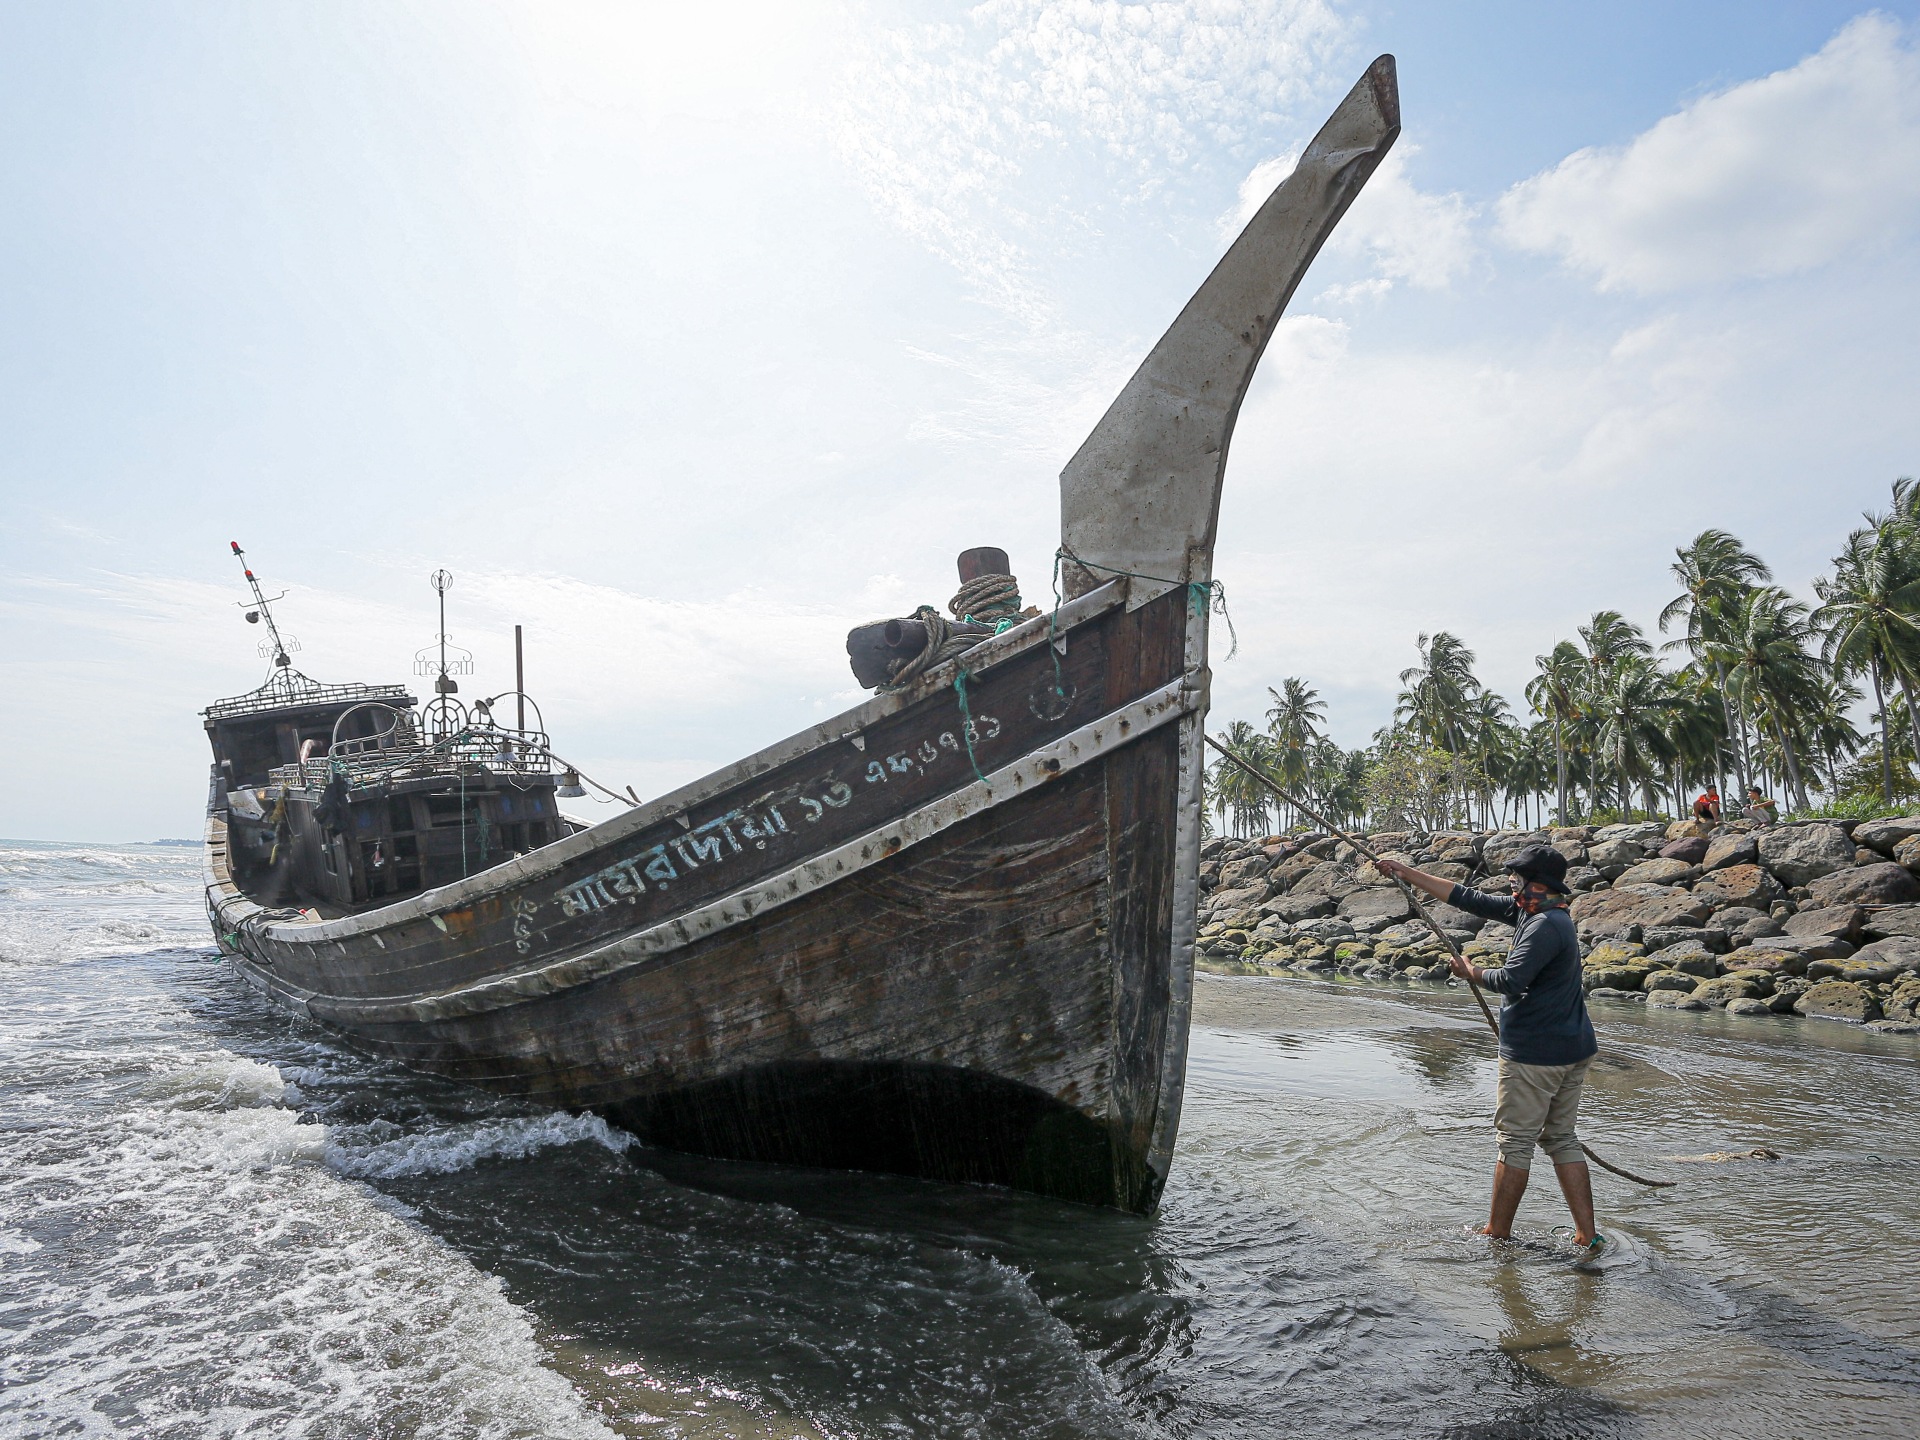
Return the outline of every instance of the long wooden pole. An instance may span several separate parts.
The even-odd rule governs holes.
[[[523,645],[522,625],[516,624],[514,629],[515,684],[517,708],[517,729],[525,732],[525,707]]]
[[[1345,832],[1288,792],[1258,768],[1203,731],[1205,741],[1227,760],[1274,794],[1377,865],[1381,857],[1357,838]],[[1454,958],[1465,964],[1463,952],[1455,941],[1433,917],[1417,893],[1397,876],[1388,876],[1408,899],[1421,919],[1445,945]],[[1603,1168],[1635,1183],[1651,1188],[1672,1188],[1676,1183],[1645,1178],[1608,1162],[1582,1141],[1582,1152]],[[1466,979],[1496,1040],[1500,1036],[1499,1026],[1478,983],[1469,974]]]

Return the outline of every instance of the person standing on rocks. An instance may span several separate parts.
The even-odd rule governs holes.
[[[1582,1085],[1597,1051],[1597,1038],[1585,1005],[1578,938],[1567,908],[1566,857],[1546,845],[1523,849],[1504,867],[1514,879],[1515,892],[1507,897],[1474,890],[1393,860],[1380,860],[1376,868],[1460,909],[1514,927],[1510,951],[1502,966],[1485,970],[1460,957],[1451,961],[1454,974],[1502,995],[1495,1128],[1499,1144],[1489,1221],[1480,1234],[1507,1239],[1527,1185],[1536,1144],[1548,1154],[1572,1218],[1576,1247],[1595,1255],[1607,1244],[1595,1227],[1590,1171],[1575,1130]]]

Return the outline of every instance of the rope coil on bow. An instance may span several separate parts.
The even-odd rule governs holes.
[[[978,645],[987,637],[977,633],[955,632],[949,621],[931,606],[922,605],[913,612],[912,618],[924,626],[927,638],[920,653],[894,666],[889,682],[877,688],[882,693],[893,693],[904,689],[924,673]]]
[[[983,574],[965,583],[949,602],[949,609],[952,615],[964,622],[995,625],[997,634],[1021,619],[1021,597],[1017,581],[1009,574]]]

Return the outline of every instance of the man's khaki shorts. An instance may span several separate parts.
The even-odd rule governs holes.
[[[1582,1087],[1592,1059],[1562,1066],[1527,1065],[1503,1057],[1499,1060],[1495,1120],[1500,1159],[1510,1167],[1529,1169],[1536,1141],[1555,1164],[1585,1161],[1574,1129]]]

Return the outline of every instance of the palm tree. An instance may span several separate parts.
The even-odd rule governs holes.
[[[1264,832],[1270,803],[1269,792],[1243,770],[1223,757],[1215,762],[1209,773],[1216,812],[1224,822],[1231,814],[1233,835],[1241,837]],[[1224,746],[1257,769],[1268,768],[1272,765],[1271,743],[1247,721],[1234,721],[1228,728]]]
[[[1570,823],[1568,787],[1568,738],[1566,730],[1577,717],[1586,661],[1572,642],[1562,640],[1549,655],[1536,657],[1537,676],[1526,687],[1526,697],[1534,712],[1551,722],[1554,747],[1557,814],[1561,825]]]
[[[1868,516],[1868,525],[1851,532],[1841,555],[1834,560],[1835,573],[1814,582],[1822,605],[1813,617],[1813,625],[1824,633],[1823,656],[1840,676],[1865,672],[1871,680],[1880,727],[1884,799],[1891,804],[1894,792],[1885,680],[1891,677],[1900,687],[1920,754],[1920,712],[1916,712],[1911,678],[1920,660],[1920,561],[1914,523],[1905,517],[1912,491],[1896,487],[1896,511],[1891,517]]]
[[[1404,718],[1419,739],[1455,755],[1465,749],[1466,714],[1471,697],[1479,688],[1471,668],[1476,657],[1457,637],[1443,630],[1432,635],[1420,634],[1417,641],[1421,663],[1400,672],[1399,681],[1406,689],[1399,695],[1395,715],[1396,723]]]
[[[1724,635],[1726,618],[1746,589],[1773,579],[1769,567],[1726,530],[1710,529],[1701,532],[1689,545],[1676,549],[1672,573],[1683,591],[1662,609],[1657,624],[1664,634],[1674,621],[1685,618],[1685,633],[1668,647],[1686,646],[1698,661],[1712,640]],[[1723,667],[1715,663],[1714,679],[1728,736],[1734,735],[1735,725]],[[1736,750],[1737,783],[1744,790],[1747,780],[1744,755]],[[1725,776],[1716,762],[1716,784],[1724,790]]]
[[[1806,607],[1777,586],[1761,586],[1745,593],[1729,617],[1729,628],[1724,640],[1709,647],[1709,653],[1725,662],[1728,687],[1745,713],[1750,709],[1763,742],[1775,754],[1795,804],[1802,809],[1808,804],[1796,737],[1803,728],[1803,715],[1818,705],[1813,661],[1805,647],[1813,635]]]
[[[1604,677],[1591,696],[1597,724],[1597,748],[1611,760],[1621,811],[1631,810],[1631,787],[1638,782],[1647,812],[1655,809],[1651,780],[1654,764],[1668,761],[1673,753],[1665,729],[1672,706],[1669,681],[1650,657],[1625,650],[1602,672]]]
[[[1268,733],[1271,739],[1272,762],[1283,784],[1296,793],[1308,787],[1311,748],[1319,738],[1318,726],[1325,721],[1325,705],[1303,679],[1287,676],[1278,692],[1269,686],[1269,694],[1275,704],[1267,711]]]
[[[1480,689],[1469,699],[1467,714],[1468,739],[1473,751],[1481,780],[1480,797],[1483,824],[1489,821],[1492,783],[1510,744],[1507,732],[1512,729],[1510,708],[1504,698],[1491,691]]]

